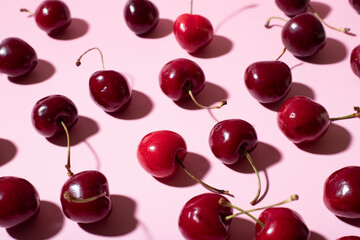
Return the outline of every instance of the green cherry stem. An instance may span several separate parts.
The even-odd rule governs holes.
[[[193,12],[193,0],[191,0],[190,3],[190,13],[192,16]]]
[[[280,61],[278,60],[283,56],[286,51],[287,48],[285,46],[282,52],[276,59],[276,61]]]
[[[22,9],[21,7],[20,12],[26,12],[30,14],[32,17],[34,14],[35,13],[27,9],[23,8]]]
[[[230,194],[228,190],[221,190],[213,187],[207,184],[189,172],[181,161],[176,155],[175,158],[177,162],[184,170],[190,177],[212,192],[213,192],[234,197],[234,195]]]
[[[347,119],[356,118],[360,118],[360,110],[359,106],[355,106],[354,109],[355,113],[350,114],[345,116],[340,117],[330,118],[330,121],[344,120]]]
[[[60,122],[65,132],[67,140],[67,164],[65,165],[65,169],[66,168],[68,172],[67,175],[70,177],[74,175],[75,174],[71,171],[70,156],[70,142],[69,133],[67,128],[64,122],[62,121]]]
[[[65,191],[63,197],[64,195],[64,198],[70,202],[81,203],[86,203],[97,200],[98,199],[102,197],[106,196],[106,192],[103,192],[100,194],[89,198],[83,199],[75,197],[68,191]]]
[[[227,207],[230,207],[237,210],[253,219],[256,222],[262,227],[263,227],[266,225],[263,223],[247,211],[244,210],[228,202],[223,198],[220,198],[219,203],[220,204]],[[229,220],[234,217],[235,217],[234,215],[230,215],[225,217],[225,220]]]
[[[104,64],[104,60],[103,55],[101,51],[98,47],[95,47],[91,48],[86,51],[82,54],[80,56],[77,60],[76,62],[76,66],[80,66],[81,64],[81,58],[90,51],[94,50],[98,50],[100,54],[101,58],[102,65],[102,69],[105,70]]]
[[[220,109],[222,106],[227,105],[227,101],[223,99],[223,100],[220,101],[219,105],[213,106],[205,106],[199,103],[195,98],[191,89],[191,85],[187,85],[189,86],[186,86],[189,95],[192,100],[198,107],[206,109]]]
[[[309,8],[315,16],[326,26],[331,29],[341,32],[345,33],[349,33],[350,32],[350,28],[340,28],[334,27],[326,23],[318,14],[309,3],[308,6]]]
[[[258,183],[258,189],[255,197],[250,203],[251,205],[255,205],[256,204],[261,192],[261,182],[259,174],[257,169],[249,153],[245,148],[241,148],[241,150],[245,155],[253,169],[257,177]]]
[[[272,16],[274,17],[271,17],[266,21],[265,26],[266,28],[270,28],[271,26],[270,25],[270,21],[274,19],[276,19],[287,22],[288,20],[285,19],[280,17]]]

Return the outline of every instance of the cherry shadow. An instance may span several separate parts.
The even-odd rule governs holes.
[[[139,36],[139,37],[151,39],[157,39],[165,37],[169,35],[173,32],[173,26],[174,22],[170,19],[160,18],[158,23],[156,27],[153,30],[146,34],[140,35]]]
[[[348,52],[346,47],[343,43],[338,40],[333,38],[327,37],[326,43],[323,49],[322,48],[319,52],[312,56],[303,58],[298,58],[303,61],[314,64],[334,64],[342,61],[346,59],[347,55],[347,51]]]
[[[135,230],[138,224],[138,221],[135,216],[135,212],[136,204],[134,200],[125,196],[119,195],[109,195],[112,203],[112,210],[108,216],[104,219],[95,223],[85,224],[81,223],[77,224],[84,230],[89,233],[96,235],[108,237],[113,237],[125,235]]]
[[[249,153],[258,171],[264,171],[269,167],[277,163],[281,160],[282,156],[280,151],[274,147],[269,144],[259,141],[256,147],[253,151]],[[235,163],[230,165],[224,165],[235,171],[241,173],[250,174],[254,174],[254,171],[249,162],[246,158],[242,158],[244,159],[241,159]]]
[[[234,217],[232,220],[229,233],[229,240],[248,239],[255,239],[255,223],[254,221],[245,219],[241,217]]]
[[[352,219],[340,217],[336,217],[340,220],[345,223],[355,227],[360,228],[360,219]]]
[[[210,169],[210,165],[208,160],[202,156],[198,154],[190,152],[188,152],[184,162],[183,163],[186,168],[191,174],[200,179],[202,179],[209,170]],[[191,186],[197,184],[197,182],[190,177],[182,168],[180,165],[176,173],[172,176],[168,178],[163,179],[161,178],[155,178],[155,179],[164,184],[175,187],[186,187]]]
[[[110,115],[116,118],[120,119],[129,120],[140,119],[145,117],[152,111],[153,107],[153,103],[149,96],[141,92],[136,90],[132,90],[132,98],[130,103],[129,106],[121,111],[112,113],[107,113]]]
[[[40,201],[40,211],[38,215],[31,221],[21,225],[11,228],[6,229],[9,235],[15,239],[22,240],[40,240],[49,239],[53,237],[58,234],[63,227],[64,221],[64,216],[60,207],[55,204],[51,202],[45,201]]]
[[[228,53],[232,50],[233,46],[233,42],[228,38],[224,36],[216,35],[215,34],[211,42],[206,47],[202,48],[195,52],[189,54],[194,57],[207,59],[208,58],[213,58],[220,57],[227,54]]]
[[[79,116],[78,119],[77,123],[70,129],[69,128],[70,142],[70,146],[74,146],[82,142],[99,131],[99,127],[97,122],[90,118],[83,116]],[[64,134],[60,134],[53,137],[47,138],[47,140],[53,144],[64,147],[67,146],[67,142],[66,135]]]
[[[51,37],[58,40],[73,40],[79,38],[83,36],[87,33],[89,29],[89,25],[85,20],[78,18],[72,18],[71,25],[70,23],[69,27],[62,32],[58,33],[54,35],[50,35],[50,37]]]
[[[326,238],[322,235],[316,232],[312,231],[310,231],[310,236],[309,240],[329,240]]]
[[[345,128],[337,124],[331,123],[326,133],[319,139],[314,142],[308,143],[298,144],[297,147],[304,151],[315,154],[328,155],[342,152],[346,150],[349,146],[352,138],[350,132]]]
[[[328,5],[324,3],[315,1],[311,1],[310,4],[317,14],[323,19],[324,19],[328,16],[331,11],[331,7]],[[310,8],[309,10],[308,8],[308,12],[311,12]]]
[[[221,100],[225,99],[225,101],[228,97],[228,94],[226,90],[218,85],[215,84],[210,82],[206,82],[205,85],[204,89],[197,94],[195,96],[196,100],[200,103],[205,106],[212,106],[217,105],[219,104]],[[193,102],[191,98],[186,98],[186,99],[179,101],[175,101],[175,105],[176,104],[180,107],[189,110],[197,110],[201,109]]]
[[[286,96],[280,100],[274,103],[262,104],[262,105],[270,110],[278,112],[278,111],[285,101],[292,97],[297,96],[306,96],[312,99],[316,98],[315,97],[315,93],[314,92],[311,88],[306,85],[301,83],[293,82],[290,90]]]
[[[9,81],[10,81],[16,84],[23,85],[28,85],[40,83],[45,81],[51,78],[54,74],[56,70],[55,69],[54,65],[47,61],[42,59],[38,59],[37,65],[35,67],[32,71],[27,74],[23,76],[12,78],[14,77],[8,77]]]
[[[15,144],[12,142],[8,140],[4,139],[0,139],[0,166],[4,165],[11,161],[15,156],[17,152],[17,148]]]

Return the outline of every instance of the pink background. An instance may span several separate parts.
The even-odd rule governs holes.
[[[231,118],[240,118],[252,124],[257,131],[259,144],[251,155],[260,171],[264,198],[257,206],[263,206],[283,200],[296,192],[300,197],[299,201],[286,205],[301,214],[312,233],[311,240],[335,239],[345,235],[360,235],[360,221],[342,221],[327,210],[322,201],[323,182],[333,171],[349,165],[359,165],[360,127],[359,118],[333,123],[323,138],[303,149],[298,148],[283,136],[276,124],[276,114],[279,104],[269,108],[258,103],[245,88],[243,77],[246,67],[255,61],[276,59],[283,49],[280,35],[283,22],[275,20],[272,29],[265,29],[264,24],[269,16],[286,17],[271,0],[257,0],[194,1],[194,12],[208,18],[214,26],[215,38],[205,51],[191,56],[180,48],[172,33],[172,25],[177,16],[189,11],[189,1],[153,0],[160,12],[160,22],[153,33],[143,38],[138,37],[127,28],[123,18],[124,0],[88,1],[66,1],[74,19],[68,31],[57,38],[51,38],[37,27],[33,18],[19,11],[20,7],[35,10],[40,1],[14,0],[2,5],[0,19],[0,38],[19,37],[28,42],[37,52],[39,59],[38,67],[21,83],[9,81],[6,75],[0,75],[0,105],[1,109],[0,142],[0,176],[18,176],[28,180],[39,190],[42,210],[36,220],[26,227],[12,231],[0,230],[0,239],[104,239],[108,238],[156,240],[161,239],[182,239],[176,223],[182,206],[192,197],[207,191],[181,171],[168,181],[157,181],[141,168],[136,157],[137,145],[143,136],[152,131],[165,129],[177,132],[186,140],[189,153],[184,163],[192,173],[211,185],[231,191],[235,196],[230,202],[246,209],[252,208],[249,203],[256,191],[257,184],[255,175],[245,159],[234,166],[226,166],[214,157],[208,145],[209,132],[216,122]],[[331,118],[352,113],[353,106],[360,104],[359,98],[360,80],[352,73],[349,63],[351,50],[360,43],[360,17],[346,1],[312,1],[313,6],[328,23],[341,27],[350,27],[355,36],[346,35],[326,28],[328,42],[324,49],[306,63],[287,52],[281,59],[292,69],[293,87],[287,98],[296,95],[306,95],[321,103],[328,111]],[[60,190],[67,177],[65,168],[66,154],[65,138],[48,141],[34,130],[30,119],[31,110],[37,100],[51,94],[62,94],[73,100],[79,111],[79,121],[70,132],[72,167],[74,172],[92,169],[99,170],[107,176],[114,206],[112,214],[104,222],[88,227],[81,227],[63,216],[59,200]],[[207,78],[207,85],[197,98],[203,104],[214,104],[221,98],[228,99],[228,105],[219,110],[198,109],[190,102],[180,105],[175,104],[161,92],[158,82],[159,70],[169,61],[181,57],[192,59],[201,66]],[[81,53],[95,45],[103,51],[106,69],[118,71],[126,75],[133,89],[133,101],[124,113],[113,115],[103,112],[91,99],[88,91],[88,80],[91,74],[102,68],[98,52],[91,52],[83,58],[82,67],[76,67],[75,62]],[[229,239],[253,239],[255,222],[242,215],[233,221]]]

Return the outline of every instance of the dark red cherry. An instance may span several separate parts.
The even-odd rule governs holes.
[[[70,11],[67,5],[63,1],[57,0],[45,0],[38,6],[34,14],[35,19],[36,23],[40,29],[44,30],[47,34],[52,35],[59,33],[63,31],[70,25],[72,20]],[[23,9],[21,11],[27,11],[29,10]]]
[[[321,105],[315,102],[309,98],[304,96],[296,96],[287,100],[280,108],[277,115],[277,120],[278,126],[285,136],[294,143],[298,144],[299,143],[310,142],[314,141],[322,136],[327,130],[330,123],[329,115],[325,108]]]
[[[10,176],[6,176],[4,177],[0,177],[0,227],[7,228],[13,227],[25,222],[31,219],[36,216],[39,211],[40,206],[40,202],[39,195],[35,187],[28,181],[24,179],[16,177]]]
[[[292,81],[292,76],[290,68],[283,62],[279,61],[262,61],[253,63],[247,67],[244,76],[246,86],[252,96],[261,103],[273,103],[278,101],[284,97],[289,91],[291,87]]]
[[[32,115],[31,117],[33,125],[38,132],[45,137],[51,137],[60,133],[64,133],[64,128],[62,125],[63,122],[69,130],[77,121],[78,117],[78,112],[76,107],[74,103],[68,98],[62,95],[49,95],[39,100],[35,105],[32,110]]]
[[[269,208],[263,211],[257,219],[265,225],[261,226],[258,222],[256,225],[256,240],[278,240],[282,239],[301,240],[308,240],[310,237],[310,232],[304,221],[300,215],[296,212],[288,208],[280,207],[276,207],[272,208]]]
[[[360,45],[358,45],[352,50],[350,58],[350,65],[353,72],[356,76],[360,78]]]
[[[350,5],[360,14],[360,0],[349,0]]]
[[[159,21],[159,13],[158,9],[152,1],[146,0],[128,0],[125,5],[124,10],[124,15],[125,21],[127,25],[131,31],[138,35],[142,35],[148,33],[155,28]]]
[[[329,176],[326,180],[324,185],[324,189],[323,198],[325,206],[334,214],[339,217],[354,219],[360,219],[360,166],[347,166],[336,171]]]
[[[180,46],[188,52],[193,53],[205,47],[212,41],[214,34],[213,26],[209,20],[203,16],[192,13],[192,7],[193,5],[191,0],[191,5],[190,14],[187,13],[179,15],[176,19],[173,26],[173,31],[176,39]]]
[[[358,236],[346,236],[342,237],[337,239],[338,240],[360,240],[360,237]]]
[[[183,207],[180,213],[178,223],[179,229],[183,237],[187,240],[224,240],[228,239],[229,235],[229,230],[232,219],[226,220],[225,217],[233,214],[233,208],[219,204],[220,199],[228,200],[222,196],[218,194],[212,193],[204,193],[196,196],[190,199]]]
[[[63,211],[66,217],[73,221],[80,223],[91,223],[99,221],[107,216],[110,212],[112,208],[110,197],[108,182],[105,176],[98,171],[94,171],[83,171],[71,176],[64,184],[61,190],[61,194],[60,198]]]
[[[0,73],[3,73],[13,78],[22,76],[28,73],[34,69],[37,64],[37,55],[35,51],[28,43],[23,40],[19,38],[14,37],[10,37],[3,40],[0,44]]]
[[[88,50],[82,54],[79,58],[76,63],[77,67],[81,65],[80,59],[88,52],[92,50],[97,50],[100,52],[103,68],[103,70],[97,71],[91,75],[89,82],[89,89],[91,97],[95,103],[105,111],[111,113],[120,111],[126,109],[130,103],[132,98],[132,91],[130,86],[125,76],[117,71],[111,70],[105,70],[103,60],[103,56],[99,48],[94,47]]]
[[[311,13],[301,13],[288,21],[283,27],[281,35],[282,41],[287,50],[291,52],[294,56],[299,57],[309,57],[315,54],[319,51],[325,46],[326,40],[326,34],[323,26],[319,19],[315,15]]]
[[[279,9],[283,11],[287,16],[292,17],[299,14],[304,12],[307,10],[310,0],[291,0],[293,1],[285,0],[275,0],[276,5],[280,8]]]

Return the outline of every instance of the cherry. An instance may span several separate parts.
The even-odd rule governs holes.
[[[350,58],[350,65],[352,70],[354,74],[360,78],[360,45],[358,45],[352,50]]]
[[[131,31],[138,35],[142,35],[148,33],[155,28],[159,21],[159,12],[156,6],[151,1],[147,0],[128,0],[125,5],[124,10],[124,15],[125,21],[127,25]]]
[[[262,227],[258,222],[256,225],[256,235],[255,240],[276,240],[281,239],[304,240],[308,240],[310,237],[310,232],[304,221],[300,215],[295,211],[288,208],[282,207],[276,207],[265,209],[260,215],[258,220],[264,224]]]
[[[277,115],[277,122],[278,126],[285,136],[294,143],[297,144],[309,142],[312,142],[324,135],[328,128],[330,123],[337,120],[352,118],[360,116],[360,112],[357,106],[354,108],[356,112],[352,114],[343,117],[335,118],[329,118],[328,113],[324,107],[318,103],[315,102],[309,98],[304,96],[296,96],[286,100],[280,108]]]
[[[192,198],[184,205],[180,213],[178,224],[179,229],[183,237],[188,240],[196,240],[200,239],[205,240],[209,239],[214,240],[223,240],[228,239],[229,235],[229,230],[232,219],[227,220],[226,217],[233,214],[233,208],[219,204],[220,199],[223,199],[224,197],[218,194],[214,193],[203,193]],[[226,202],[228,200],[225,198]]]
[[[110,70],[105,70],[104,65],[103,57],[102,53],[99,48],[94,47],[88,50],[81,55],[78,59],[76,63],[77,67],[81,65],[81,58],[87,53],[92,50],[98,50],[100,53],[102,62],[103,70],[97,71],[91,75],[89,82],[89,88],[91,97],[96,104],[100,107],[106,112],[117,112],[126,109],[129,105],[131,101],[132,97],[132,91],[127,80],[125,76],[120,73],[116,71]]]
[[[251,204],[255,204],[259,196],[261,190],[261,186],[260,179],[258,172],[251,158],[249,153],[254,150],[258,143],[257,136],[256,132],[252,125],[245,121],[240,119],[229,119],[218,122],[211,130],[209,137],[209,143],[211,150],[215,156],[219,159],[225,164],[233,164],[242,159],[246,157],[253,168],[257,176],[258,182],[258,190],[254,200],[252,200]]]
[[[194,96],[198,93],[204,88],[205,84],[205,76],[203,71],[198,64],[191,60],[183,58],[179,58],[171,61],[164,65],[160,72],[159,77],[159,81],[160,87],[164,94],[168,97],[174,101],[180,101],[190,97],[197,106],[201,108],[205,108],[209,109],[214,108],[221,108],[222,106],[227,104],[226,100],[222,100],[218,106],[209,107],[202,105],[198,103]]]
[[[356,236],[346,236],[342,237],[337,239],[338,240],[360,240],[360,237]]]
[[[62,124],[64,124],[69,129],[77,122],[78,116],[78,112],[76,107],[74,103],[68,98],[62,95],[49,95],[39,100],[35,105],[32,110],[32,123],[36,130],[43,136],[48,138],[64,132]]]
[[[358,0],[349,0],[350,5],[360,14],[360,1]]]
[[[9,228],[16,226],[30,220],[38,214],[40,206],[40,202],[39,195],[35,187],[28,181],[24,179],[17,177],[9,176],[0,177],[0,227]]]
[[[28,12],[34,15],[36,23],[41,30],[45,31],[49,35],[54,35],[63,31],[70,25],[72,20],[70,11],[67,5],[63,1],[57,0],[45,0],[39,5],[34,13],[26,9],[19,10],[23,12]]]
[[[283,0],[275,0],[276,5],[287,15],[290,17],[292,17],[299,14],[304,12],[307,10],[310,0],[295,0],[291,1]]]
[[[37,55],[35,51],[28,43],[23,40],[19,38],[14,37],[10,37],[3,40],[0,44],[0,72],[8,75],[9,77],[14,78],[22,76],[30,72],[34,69],[37,64]]]
[[[289,91],[291,87],[292,81],[292,76],[290,68],[283,62],[279,61],[262,61],[253,63],[247,67],[244,76],[246,86],[252,96],[261,103],[273,103],[278,101],[284,97]]]
[[[324,185],[324,189],[323,198],[325,206],[334,214],[339,217],[354,219],[360,219],[360,166],[347,166],[336,171],[331,174],[326,180]]]
[[[191,0],[190,14],[186,13],[181,15],[177,17],[174,23],[173,30],[175,37],[177,41],[183,49],[190,53],[194,53],[200,49],[205,47],[212,41],[214,34],[213,27],[210,21],[206,18],[200,15],[194,14],[192,12],[193,5],[193,1]]]
[[[228,191],[217,189],[203,182],[190,173],[185,167],[183,163],[187,153],[187,148],[185,140],[178,133],[167,130],[161,130],[157,131],[154,131],[147,134],[141,139],[137,149],[137,157],[139,162],[143,169],[154,177],[159,178],[168,178],[174,175],[180,165],[189,176],[209,190],[218,193],[225,194],[232,196]]]

